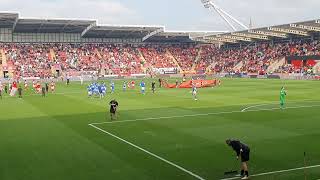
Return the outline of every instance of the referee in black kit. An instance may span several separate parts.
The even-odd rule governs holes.
[[[117,101],[115,99],[109,102],[110,108],[110,113],[111,121],[116,119],[116,114],[118,105],[119,105]]]
[[[226,144],[233,148],[237,155],[237,159],[238,159],[240,155],[241,161],[241,171],[240,175],[242,178],[243,179],[249,179],[248,164],[248,162],[250,158],[250,150],[249,146],[243,143],[238,140],[227,139],[226,142]]]

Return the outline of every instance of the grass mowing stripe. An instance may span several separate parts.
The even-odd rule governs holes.
[[[164,119],[181,118],[186,117],[205,116],[213,115],[226,114],[240,113],[251,112],[270,111],[276,110],[280,110],[280,108],[270,108],[268,109],[262,109],[243,111],[228,111],[224,112],[208,113],[199,114],[181,115],[174,116],[160,117],[155,117],[138,119],[130,120],[116,121],[108,122],[104,122],[90,123],[89,125],[109,124],[120,123],[131,122],[142,121],[146,121]],[[299,106],[287,107],[283,110],[288,109],[296,109],[305,108],[320,107],[320,105],[312,105],[310,106]]]
[[[74,91],[76,92],[61,93],[46,93],[46,96],[51,95],[49,96],[54,95],[59,95],[74,94],[81,94],[85,92],[82,91]],[[42,94],[38,94],[34,93],[36,94],[31,94],[23,95],[22,93],[22,97],[26,97],[39,96],[39,97],[43,95]],[[5,96],[2,98],[17,98],[17,94],[16,96]]]
[[[276,174],[287,172],[290,172],[300,170],[310,169],[320,167],[320,165],[312,165],[314,166],[309,166],[296,168],[283,170],[274,171],[262,173],[252,175],[249,177],[255,177],[267,175]],[[229,178],[219,179],[222,180],[230,180],[239,179],[239,177],[231,177],[233,178]]]
[[[160,160],[177,168],[183,171],[200,180],[205,180],[205,179],[198,175],[176,164],[157,155],[151,152],[128,141],[113,134],[96,126],[92,124],[90,124],[88,125],[96,129],[113,137],[125,143],[130,145],[131,146],[148,154]]]

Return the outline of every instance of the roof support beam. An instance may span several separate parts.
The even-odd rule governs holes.
[[[269,27],[268,30],[273,31],[285,33],[299,35],[303,36],[307,36],[309,35],[307,31],[296,30],[292,29],[283,28],[275,27]]]
[[[205,37],[204,40],[208,40],[211,41],[209,40],[216,41],[227,43],[236,43],[239,41],[232,39],[230,39],[222,37]]]
[[[267,36],[269,36],[283,38],[287,38],[287,34],[283,33],[279,33],[266,31],[258,30],[251,30],[247,31],[250,33],[257,34]]]
[[[231,33],[231,35],[244,37],[256,39],[267,40],[269,39],[268,36],[255,34],[240,33]]]
[[[19,19],[18,16],[15,20],[15,21],[12,28],[12,32],[14,32]]]
[[[320,27],[311,26],[303,25],[299,24],[301,25],[295,24],[290,24],[290,28],[291,27],[307,30],[309,31],[313,31],[320,32]]]
[[[61,30],[60,33],[64,33],[64,29],[68,26],[72,24],[72,21],[67,21],[69,22],[65,24]]]
[[[153,36],[162,32],[164,32],[164,28],[162,28],[164,27],[160,28],[152,32],[151,32],[142,38],[142,42],[146,41],[148,39]]]
[[[96,22],[95,22],[91,24],[87,27],[85,29],[81,34],[81,38],[82,37],[95,26],[96,26]]]
[[[41,30],[44,24],[45,23],[41,23],[37,31],[37,33],[40,33]]]
[[[231,39],[241,41],[252,42],[252,39],[251,38],[243,37],[236,36],[230,35],[224,35],[222,36],[221,37],[224,38]],[[219,37],[221,36],[216,36]]]
[[[200,37],[196,37],[198,38],[192,38],[192,40],[205,43],[216,44],[222,45],[226,43],[225,42],[213,40],[204,39]]]

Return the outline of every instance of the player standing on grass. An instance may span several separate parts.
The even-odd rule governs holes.
[[[110,85],[111,91],[112,95],[113,94],[115,90],[115,83],[113,82],[112,81]]]
[[[28,88],[28,84],[26,79],[24,82],[24,89],[27,90]]]
[[[46,92],[47,94],[49,90],[49,87],[48,82],[45,82],[45,86]]]
[[[19,85],[18,92],[18,98],[21,99],[22,97],[22,89],[21,85]]]
[[[238,140],[234,140],[228,139],[227,141],[226,139],[226,144],[231,147],[236,152],[237,158],[238,160],[240,155],[241,165],[241,171],[240,175],[242,178],[240,179],[249,179],[248,164],[247,164],[250,158],[250,150],[249,146],[243,143]]]
[[[2,100],[2,96],[3,86],[0,80],[0,97]]]
[[[145,94],[145,85],[144,81],[141,81],[140,86],[141,88],[141,92],[144,96]]]
[[[285,98],[287,94],[284,87],[282,87],[280,93],[280,108],[283,109],[285,108]]]
[[[50,86],[51,88],[51,92],[52,94],[55,90],[55,85],[54,81],[52,81]]]
[[[109,102],[110,108],[110,113],[111,121],[116,120],[116,114],[118,105],[119,105],[117,101],[115,99]]]
[[[123,92],[126,92],[127,85],[125,81],[124,80],[123,87]]]
[[[162,86],[162,79],[160,78],[158,79],[159,83],[159,88],[163,87]]]
[[[42,97],[45,97],[46,93],[46,89],[45,86],[42,86],[41,90],[42,94]]]
[[[4,88],[6,95],[8,92],[8,88],[7,84],[4,84]]]
[[[66,83],[69,87],[70,82],[70,78],[68,74],[67,76],[67,80]]]
[[[194,85],[193,84],[192,91],[192,95],[195,101],[197,101],[197,87]]]
[[[152,83],[152,92],[155,93],[155,90],[156,86],[155,88],[156,84],[154,80]]]

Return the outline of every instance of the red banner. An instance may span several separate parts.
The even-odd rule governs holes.
[[[212,87],[217,85],[220,81],[218,80],[189,80],[191,81],[184,82],[177,86],[175,85],[177,84],[170,84],[166,82],[163,83],[166,88],[193,88],[191,87],[196,86],[198,88]]]

